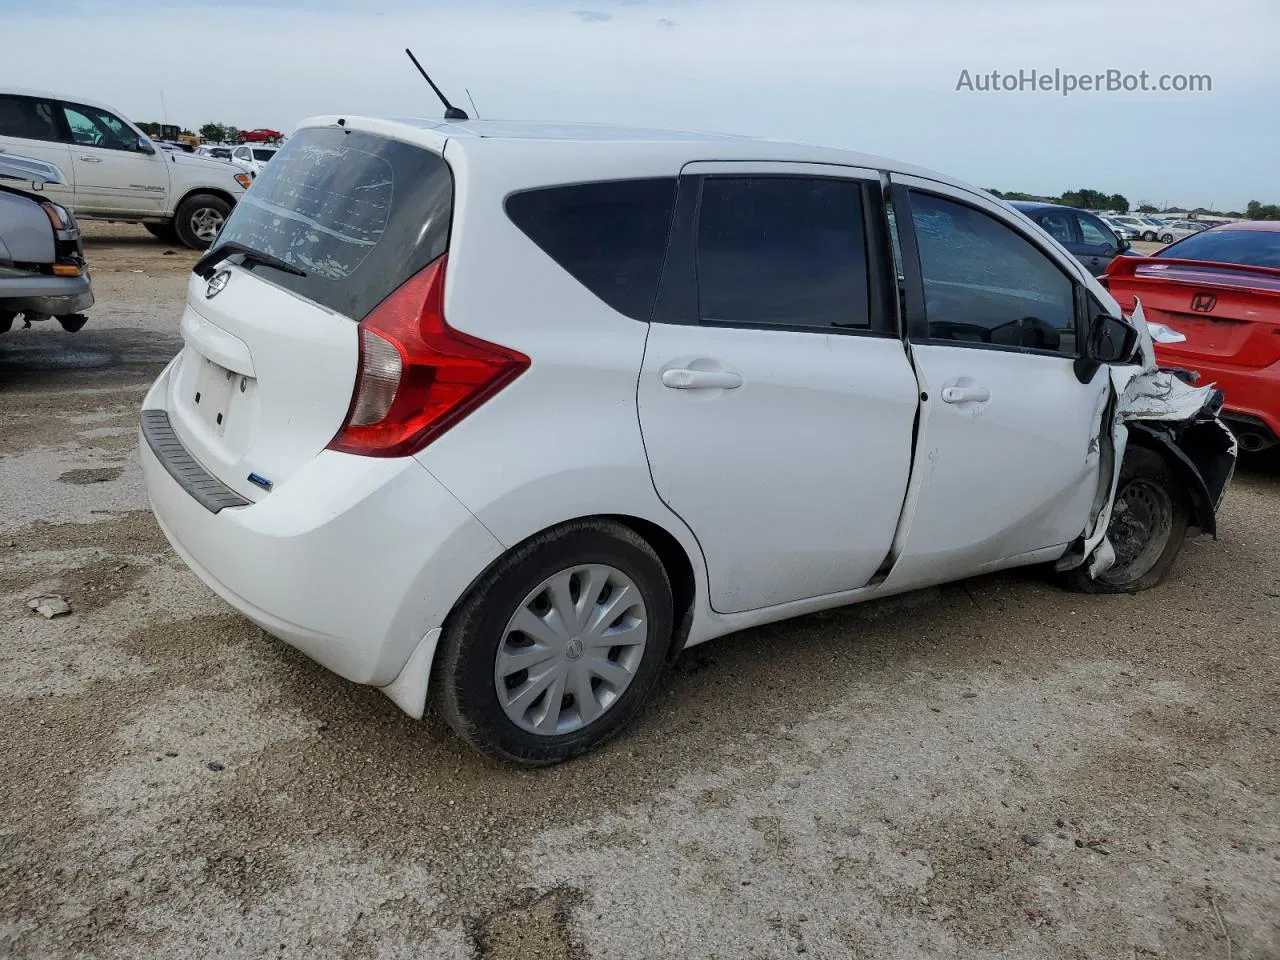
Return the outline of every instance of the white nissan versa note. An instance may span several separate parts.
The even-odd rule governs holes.
[[[1012,566],[1052,561],[1078,589],[1127,592],[1157,584],[1173,562],[1189,525],[1209,532],[1234,465],[1234,441],[1215,417],[1221,394],[1155,369],[1146,321],[1126,321],[1109,294],[1033,222],[985,193],[923,170],[843,151],[746,139],[578,126],[323,117],[305,123],[259,176],[191,277],[181,327],[185,345],[144,399],[140,447],[154,513],[174,548],[208,585],[251,620],[347,679],[381,688],[409,715],[421,717],[429,692],[455,731],[489,754],[530,765],[561,760],[604,741],[638,711],[664,665],[686,646],[760,623]]]

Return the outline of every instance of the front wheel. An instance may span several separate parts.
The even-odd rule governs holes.
[[[1160,242],[1167,244],[1172,243],[1174,238],[1171,233],[1166,233],[1160,237]]]
[[[174,223],[177,234],[182,243],[191,248],[199,250],[207,249],[213,242],[231,211],[231,206],[225,199],[209,194],[196,194],[185,199],[179,206]]]
[[[478,749],[500,759],[527,765],[555,764],[597,746],[621,730],[644,703],[661,670],[673,631],[673,601],[670,583],[662,563],[650,545],[630,529],[613,521],[577,521],[539,535],[510,551],[471,591],[446,624],[435,679],[439,709],[452,729]]]
[[[1152,242],[1156,240],[1156,235],[1154,231],[1147,231],[1142,234],[1142,240],[1148,242]]]
[[[1156,586],[1164,579],[1181,549],[1191,517],[1191,505],[1186,491],[1163,456],[1148,448],[1131,446],[1125,453],[1107,534],[1116,555],[1113,566],[1094,579],[1081,567],[1067,572],[1066,583],[1069,588],[1088,593],[1134,593]]]
[[[156,238],[168,244],[175,244],[181,242],[179,238],[173,222],[166,223],[143,223],[144,228]]]

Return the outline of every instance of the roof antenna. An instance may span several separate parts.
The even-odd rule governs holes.
[[[476,119],[481,119],[477,108],[473,98],[468,88],[464,88],[470,103],[473,109]]]
[[[438,86],[433,82],[410,49],[406,47],[405,51],[417,69],[435,93],[445,107],[445,119],[456,120],[465,120],[469,119],[468,115],[462,110],[453,106],[445,96]]]

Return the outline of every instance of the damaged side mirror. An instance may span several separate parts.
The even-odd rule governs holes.
[[[1107,314],[1100,314],[1094,318],[1087,333],[1084,354],[1075,361],[1075,373],[1082,384],[1090,382],[1098,369],[1105,364],[1125,362],[1133,356],[1138,344],[1138,333],[1128,322]]]

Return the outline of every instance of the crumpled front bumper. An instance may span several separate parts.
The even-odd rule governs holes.
[[[1132,368],[1111,368],[1113,392],[1110,408],[1111,436],[1103,435],[1104,463],[1110,462],[1109,483],[1095,502],[1095,512],[1082,538],[1057,562],[1057,569],[1066,570],[1085,564],[1091,577],[1096,577],[1111,567],[1116,556],[1106,536],[1125,450],[1131,442],[1161,450],[1184,482],[1192,503],[1194,526],[1216,538],[1216,515],[1233,477],[1239,448],[1235,436],[1220,417],[1224,393],[1213,384],[1198,386],[1188,382],[1181,371],[1158,368],[1151,331],[1160,336],[1175,335],[1159,324],[1148,325],[1138,301],[1130,318],[1139,335],[1138,356],[1142,369],[1135,374]]]

